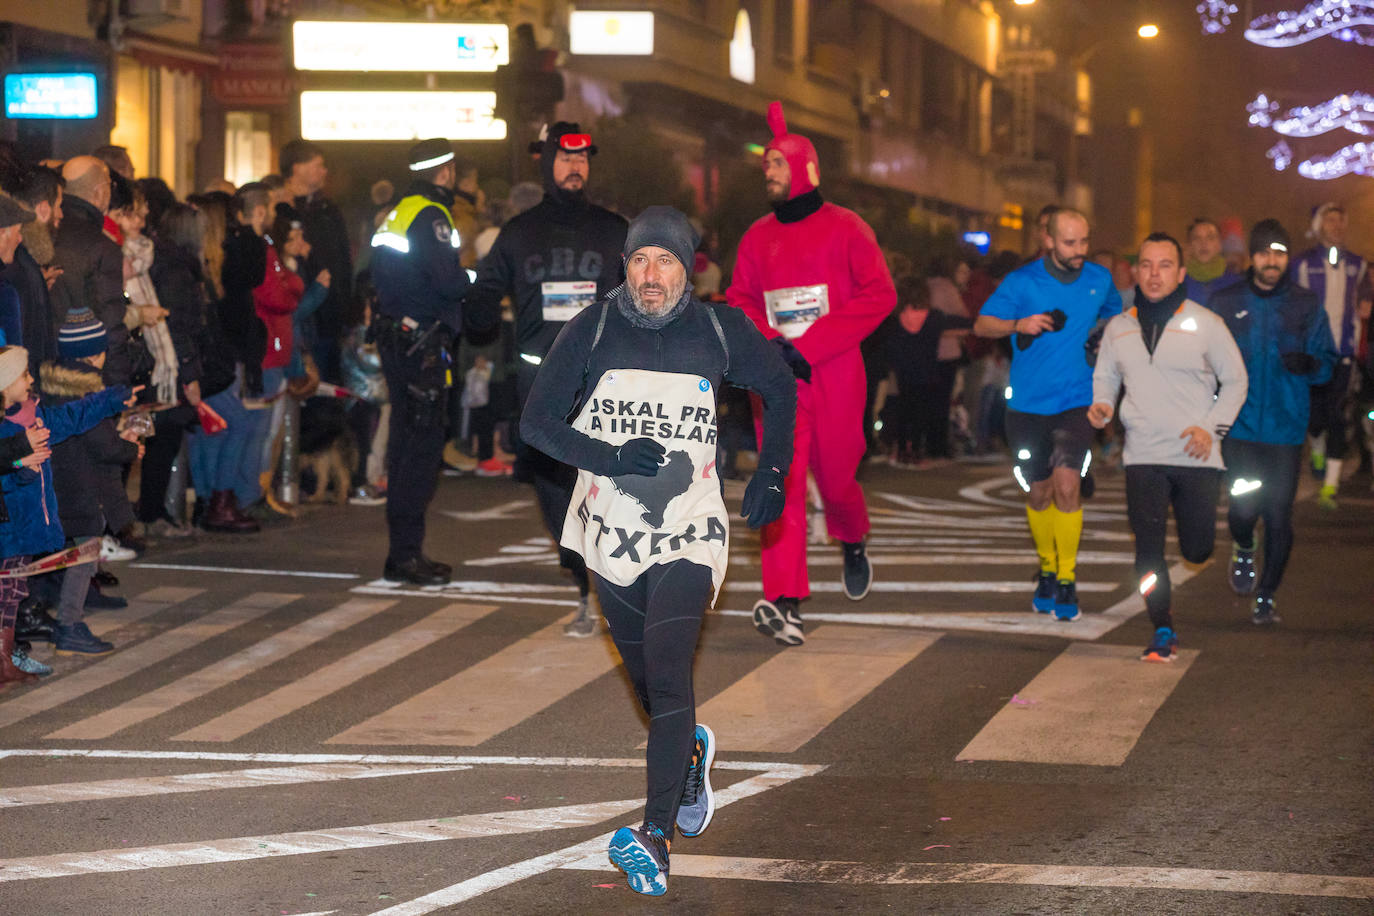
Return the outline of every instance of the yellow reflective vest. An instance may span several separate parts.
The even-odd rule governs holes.
[[[408,254],[410,249],[407,233],[416,216],[424,209],[434,207],[442,211],[450,226],[449,244],[456,250],[461,246],[460,234],[454,229],[453,217],[447,207],[430,198],[417,194],[404,197],[393,210],[389,212],[384,222],[373,235],[371,243],[372,247],[388,247],[403,254]]]

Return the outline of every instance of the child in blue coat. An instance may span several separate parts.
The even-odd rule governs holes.
[[[33,557],[63,548],[65,537],[60,523],[50,464],[46,459],[35,468],[25,465],[0,478],[0,488],[10,521],[0,524],[0,691],[36,679],[13,665],[14,627],[18,606],[28,594],[26,578],[1,575],[24,565]],[[28,353],[23,347],[0,347],[0,407],[4,408],[0,427],[0,440],[38,428],[49,429],[49,446],[90,429],[105,418],[119,413],[126,406],[132,406],[133,398],[128,386],[116,386],[58,407],[42,408],[33,393],[33,380],[28,371]]]

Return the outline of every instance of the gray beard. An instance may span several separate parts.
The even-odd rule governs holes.
[[[638,289],[632,286],[629,289],[631,300],[636,310],[645,316],[657,318],[667,314],[681,299],[686,289],[685,276],[683,282],[674,288],[668,288],[662,304],[658,306],[649,306],[645,304]]]
[[[22,241],[29,253],[39,265],[45,267],[52,263],[55,256],[52,230],[49,224],[35,220],[22,225],[21,230]]]

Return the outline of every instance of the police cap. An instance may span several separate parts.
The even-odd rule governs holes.
[[[452,144],[446,138],[432,138],[419,142],[410,149],[408,158],[409,170],[413,172],[427,171],[445,164],[453,160],[455,156]]]

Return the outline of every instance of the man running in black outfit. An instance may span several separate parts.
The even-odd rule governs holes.
[[[581,554],[596,576],[601,607],[637,696],[649,717],[647,800],[642,827],[620,829],[611,841],[610,856],[639,894],[660,895],[667,891],[668,849],[675,829],[694,837],[709,825],[714,806],[708,776],[716,745],[710,729],[695,722],[692,663],[703,615],[717,593],[728,563],[728,518],[716,469],[716,397],[724,381],[757,392],[765,404],[759,466],[745,493],[742,513],[754,529],[775,520],[783,509],[783,470],[790,465],[797,391],[792,371],[740,310],[701,303],[692,296],[686,273],[699,239],[684,215],[668,206],[648,207],[630,226],[625,246],[627,281],[606,299],[571,319],[544,359],[524,409],[521,431],[528,444],[580,470],[562,529],[562,545]]]

